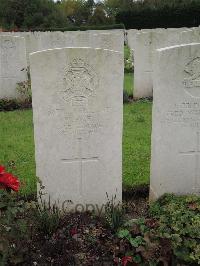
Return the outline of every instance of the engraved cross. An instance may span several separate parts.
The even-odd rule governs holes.
[[[78,145],[79,149],[78,153],[78,157],[73,158],[61,159],[62,162],[67,163],[72,163],[76,162],[78,163],[79,171],[79,192],[82,197],[83,194],[82,188],[83,186],[83,167],[84,163],[94,162],[98,162],[98,159],[100,159],[96,156],[87,157],[82,155],[82,139],[80,138],[78,138]]]
[[[194,187],[193,189],[197,192],[199,191],[200,187],[200,132],[197,132],[196,135],[196,142],[195,147],[197,147],[193,150],[192,150],[185,152],[180,152],[180,154],[191,156],[195,156],[195,172]]]

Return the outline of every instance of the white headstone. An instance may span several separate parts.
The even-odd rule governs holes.
[[[7,35],[21,37],[25,39],[26,53],[27,59],[27,63],[29,66],[29,54],[38,50],[39,50],[38,41],[39,39],[37,35],[33,32],[2,32],[1,31],[0,35],[5,35],[5,33],[7,37]]]
[[[133,94],[134,98],[139,98],[152,97],[153,93],[153,68],[154,54],[156,49],[182,44],[183,38],[181,29],[173,29],[167,30],[162,29],[158,29],[153,31],[149,30],[150,31],[143,32],[136,34],[135,38],[134,57],[134,90]],[[189,33],[186,34],[189,36]]]
[[[108,50],[88,48],[64,48],[39,52],[31,54],[31,67],[34,125],[36,156],[36,163],[37,175],[42,181],[47,192],[46,199],[50,196],[52,202],[59,200],[61,207],[71,201],[71,208],[76,208],[78,204],[82,204],[81,210],[85,210],[87,204],[92,204],[96,207],[101,208],[107,201],[106,193],[111,197],[116,195],[117,201],[122,199],[122,142],[123,84],[123,57],[121,53]]]
[[[188,44],[161,49],[157,50],[154,68],[153,116],[152,139],[151,180],[150,178],[150,198],[154,200],[165,193],[187,194],[194,193],[200,194],[200,44]]]
[[[11,99],[20,97],[20,94],[17,90],[17,83],[23,82],[27,80],[27,67],[26,54],[25,39],[20,37],[16,37],[3,35],[0,35],[0,99],[5,99],[3,98]]]
[[[89,32],[85,31],[76,31],[78,32],[74,32],[73,34],[69,32],[69,36],[71,34],[73,40],[73,44],[72,47],[92,47],[91,34]]]
[[[135,42],[136,34],[139,33],[140,33],[140,31],[136,29],[129,29],[131,30],[127,30],[127,37],[128,45],[131,50],[134,50],[135,46]]]
[[[117,51],[123,53],[124,51],[124,35],[123,33],[119,34],[113,33],[102,33],[98,34],[94,34],[92,37],[92,44],[93,48],[99,48],[112,50]]]
[[[68,39],[65,33],[57,31],[53,32],[49,32],[51,31],[47,32],[40,32],[39,37],[39,48],[40,52],[42,50],[58,48],[62,48],[68,46]]]
[[[152,81],[152,65],[153,61],[152,54],[152,33],[150,32],[146,32],[144,33],[140,33],[136,34],[134,52],[134,90],[133,94],[135,98],[152,97],[152,93],[153,88]]]

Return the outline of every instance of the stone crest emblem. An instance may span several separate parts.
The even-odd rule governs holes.
[[[74,59],[65,70],[65,78],[64,76],[65,86],[64,95],[63,97],[65,101],[70,102],[72,106],[87,106],[88,100],[94,93],[96,89],[98,84],[98,80],[96,72],[87,64],[81,59]]]
[[[200,97],[200,57],[197,57],[193,59],[186,64],[184,71],[188,76],[188,77],[184,79],[183,83],[186,91],[188,93],[192,96],[195,97]]]
[[[15,45],[13,41],[9,39],[6,39],[2,42],[1,47],[3,49],[10,49],[15,48]]]

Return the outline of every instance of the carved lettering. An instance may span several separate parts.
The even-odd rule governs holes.
[[[196,102],[183,102],[181,103],[176,103],[173,108],[169,110],[165,113],[165,117],[163,121],[161,122],[170,123],[174,123],[184,127],[199,127],[200,125],[200,103]]]

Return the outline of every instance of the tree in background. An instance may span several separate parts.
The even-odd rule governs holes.
[[[66,20],[60,11],[57,4],[52,0],[0,0],[0,21],[1,25],[5,28],[26,28],[45,27],[43,28],[52,27],[61,27],[66,25]]]
[[[100,25],[113,24],[114,22],[114,16],[109,16],[109,15],[106,11],[105,6],[102,4],[97,4],[93,11],[92,15],[90,16],[89,21],[88,21],[90,25]]]
[[[200,0],[140,0],[139,1],[133,2],[128,8],[124,6],[123,8],[118,9],[115,18],[117,23],[124,23],[126,28],[134,28],[138,29],[147,28],[156,28],[161,27],[165,28],[176,27],[194,27],[200,25],[200,15],[199,17],[200,9]],[[114,2],[119,0],[113,0]]]
[[[69,26],[74,26],[103,25],[117,23],[123,23],[128,28],[138,28],[173,27],[181,27],[185,26],[190,27],[200,25],[200,0],[140,0],[136,1],[132,0],[103,0],[99,1],[89,0],[59,0],[58,2],[54,2],[54,0],[0,0],[0,27],[8,29],[20,28],[21,29],[32,29],[39,28],[43,29],[52,28],[65,28]]]
[[[60,3],[60,9],[62,13],[65,17],[67,17],[69,23],[72,25],[81,26],[79,25],[87,24],[88,22],[89,17],[92,15],[93,10],[95,6],[95,2],[92,0],[86,0],[88,1],[80,0],[61,0]]]

